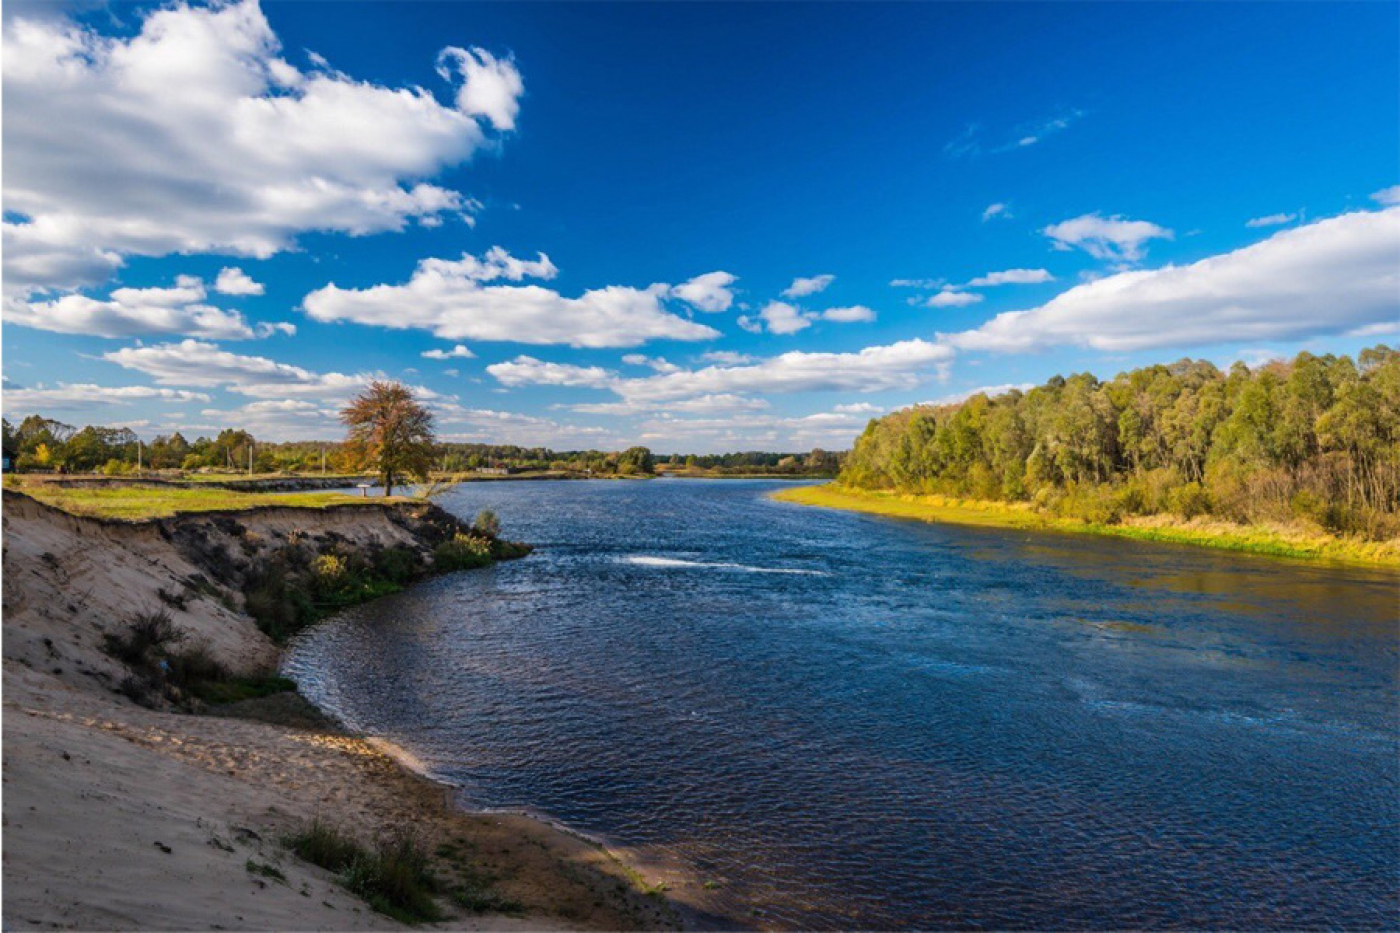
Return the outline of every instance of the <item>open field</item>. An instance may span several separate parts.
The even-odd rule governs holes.
[[[274,493],[246,492],[216,487],[190,487],[171,485],[78,486],[51,482],[29,482],[13,477],[6,479],[5,488],[25,493],[42,502],[72,514],[134,521],[168,517],[180,513],[232,510],[269,506],[317,509],[332,505],[382,503],[385,497],[361,497],[332,492]]]
[[[1215,520],[1185,520],[1166,515],[1129,517],[1120,524],[1110,525],[1048,515],[1028,504],[965,499],[936,495],[920,496],[890,492],[860,490],[833,483],[819,486],[802,486],[773,493],[775,499],[805,505],[849,510],[925,521],[1096,534],[1191,545],[1295,559],[1336,561],[1400,569],[1400,541],[1369,542],[1298,528],[1239,525]]]

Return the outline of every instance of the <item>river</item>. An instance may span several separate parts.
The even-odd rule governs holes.
[[[1109,538],[935,525],[801,507],[767,500],[773,480],[461,484],[441,504],[465,518],[492,507],[509,536],[538,546],[530,558],[435,579],[330,619],[296,641],[286,664],[309,697],[357,729],[394,739],[477,807],[529,808],[626,848],[678,861],[745,909],[744,924],[816,928],[1393,927],[1400,915],[1400,581],[1394,573],[1326,567]]]

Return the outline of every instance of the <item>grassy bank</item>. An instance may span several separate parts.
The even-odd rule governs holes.
[[[331,492],[273,493],[246,492],[216,487],[185,487],[166,485],[128,485],[108,487],[74,486],[53,483],[6,480],[6,488],[22,492],[46,504],[77,515],[128,520],[144,520],[169,517],[181,513],[246,509],[261,506],[274,506],[317,509],[334,504],[383,502],[383,497],[364,498]]]
[[[1400,569],[1400,545],[1395,542],[1366,542],[1298,528],[1247,526],[1199,519],[1187,521],[1171,516],[1134,516],[1118,524],[1102,524],[1044,514],[1029,504],[963,499],[934,495],[923,496],[856,489],[833,483],[819,486],[805,486],[773,492],[772,497],[786,502],[936,522],[1095,534],[1190,545],[1287,558],[1334,561]]]

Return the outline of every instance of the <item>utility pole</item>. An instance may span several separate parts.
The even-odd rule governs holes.
[[[324,446],[321,449],[321,472],[324,476],[326,472],[326,452]]]
[[[143,459],[142,455],[143,451],[141,439],[138,438],[138,476],[143,472]]]
[[[248,451],[248,474],[251,478],[253,474],[254,452],[254,445],[250,440]]]

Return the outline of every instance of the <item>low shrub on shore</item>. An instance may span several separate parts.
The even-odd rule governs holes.
[[[492,562],[492,540],[482,536],[457,533],[451,540],[442,542],[434,549],[434,568],[441,571],[462,570],[485,566]]]
[[[439,886],[430,869],[428,857],[410,834],[399,834],[379,841],[372,849],[344,832],[319,818],[314,820],[301,832],[287,839],[286,844],[301,858],[337,874],[345,887],[364,899],[373,909],[402,922],[411,924],[437,922],[443,917],[435,898]]]
[[[127,667],[131,672],[121,683],[119,691],[141,705],[155,706],[164,701],[180,706],[188,706],[194,701],[216,705],[293,690],[295,682],[276,675],[235,676],[202,644],[183,645],[186,636],[176,628],[169,613],[163,610],[138,614],[124,631],[106,634],[104,643],[107,653]]]

